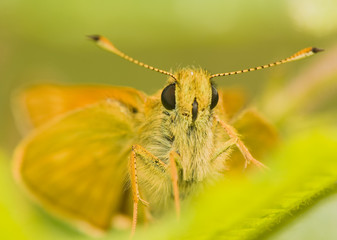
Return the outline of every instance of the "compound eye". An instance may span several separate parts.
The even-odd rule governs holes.
[[[175,99],[175,83],[168,85],[162,92],[161,97],[161,101],[163,105],[167,110],[171,110],[175,109],[176,102]]]
[[[213,85],[212,88],[212,96],[210,108],[212,109],[217,105],[219,98],[218,93],[215,87]]]

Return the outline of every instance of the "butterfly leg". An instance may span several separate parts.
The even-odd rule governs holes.
[[[171,151],[169,156],[170,164],[171,176],[173,191],[175,205],[177,218],[179,219],[180,215],[180,205],[179,192],[178,181],[178,177],[177,164],[176,159],[179,159],[179,156],[177,152],[173,151]]]
[[[236,145],[236,140],[232,138],[230,139],[229,140],[225,142],[223,146],[221,146],[221,149],[217,152],[216,153],[211,159],[211,162],[213,162],[221,155],[225,153],[229,153],[230,152],[233,145]]]
[[[256,165],[257,167],[262,168],[267,168],[264,164],[255,159],[251,154],[245,145],[240,139],[238,134],[234,128],[220,119],[217,115],[216,118],[215,116],[216,120],[226,132],[232,140],[233,138],[235,142],[235,144],[240,151],[244,157],[246,161],[245,164],[245,169],[249,163],[252,163]]]
[[[130,176],[133,198],[134,205],[133,208],[133,217],[132,226],[131,237],[134,235],[136,227],[137,221],[138,209],[138,205],[139,201],[146,206],[150,205],[147,201],[143,200],[140,196],[138,183],[137,166],[137,159],[142,159],[143,161],[145,160],[150,162],[157,167],[159,167],[162,171],[166,171],[167,165],[164,163],[158,158],[139,145],[132,145],[132,149],[130,163],[129,165],[130,169]]]

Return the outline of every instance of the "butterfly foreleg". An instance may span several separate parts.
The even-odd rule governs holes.
[[[230,138],[232,139],[230,139],[224,143],[225,144],[220,147],[222,148],[219,148],[211,159],[211,162],[213,162],[221,156],[222,154],[230,152],[232,147],[235,145],[236,145],[236,139]]]
[[[171,177],[172,183],[173,193],[174,197],[175,207],[178,220],[180,216],[180,204],[179,193],[178,180],[177,161],[180,157],[177,152],[173,151],[171,151],[169,156],[170,162]]]
[[[239,135],[236,131],[235,128],[221,120],[218,116],[215,116],[216,121],[218,122],[228,135],[235,143],[235,144],[241,153],[244,157],[246,161],[245,164],[245,168],[246,168],[248,164],[252,163],[256,165],[257,167],[264,168],[266,169],[267,167],[263,164],[254,158],[245,145],[241,140],[239,137]]]
[[[162,171],[166,171],[167,165],[158,158],[141,146],[137,144],[136,144],[132,146],[132,150],[131,155],[129,166],[131,184],[134,204],[133,207],[133,216],[131,236],[133,236],[135,232],[137,222],[138,206],[139,201],[145,205],[146,206],[150,205],[149,204],[149,203],[141,198],[139,190],[138,182],[137,167],[137,161],[141,160],[146,163],[148,163],[157,167]]]

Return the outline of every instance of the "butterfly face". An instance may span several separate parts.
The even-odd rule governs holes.
[[[162,104],[167,110],[171,111],[175,110],[176,116],[188,122],[188,125],[193,125],[197,122],[209,119],[211,115],[211,110],[217,105],[218,99],[218,94],[216,89],[211,82],[208,73],[200,69],[192,69],[188,68],[180,71],[176,74],[177,79],[171,79],[168,86],[163,91],[161,97]]]

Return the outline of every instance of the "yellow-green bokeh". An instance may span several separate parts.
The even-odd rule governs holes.
[[[103,34],[113,41],[120,49],[135,58],[165,70],[173,70],[189,65],[200,66],[214,73],[230,71],[268,63],[283,58],[304,47],[313,46],[325,48],[327,53],[337,45],[337,0],[286,0],[280,1],[252,0],[223,1],[217,0],[204,1],[182,0],[161,1],[151,0],[140,1],[130,0],[125,1],[119,0],[84,1],[0,0],[0,150],[5,153],[0,158],[0,168],[2,176],[0,195],[9,194],[16,200],[5,199],[5,203],[0,206],[13,207],[18,203],[18,209],[23,211],[24,223],[35,222],[35,226],[43,221],[44,213],[36,212],[24,198],[10,179],[9,165],[11,153],[21,137],[16,128],[11,110],[11,96],[15,90],[29,84],[50,82],[71,83],[94,83],[130,86],[151,94],[163,87],[166,77],[131,64],[99,49],[86,39],[87,34]],[[261,97],[272,79],[281,79],[282,86],[309,67],[311,59],[309,59],[273,69],[215,80],[218,86],[243,86],[253,99]],[[0,224],[8,223],[8,232],[18,230],[15,234],[16,239],[27,236],[17,226],[18,210],[0,209]],[[325,107],[335,111],[336,97],[332,97]],[[49,231],[48,225],[41,230],[44,234]],[[337,63],[336,57],[331,57],[332,65]],[[336,78],[330,80],[336,82]]]
[[[164,1],[83,1],[1,0],[0,5],[0,118],[1,146],[11,150],[18,140],[10,110],[10,96],[19,86],[40,82],[84,83],[100,83],[131,86],[151,94],[163,86],[166,77],[138,67],[98,49],[85,38],[86,35],[98,33],[106,35],[120,48],[129,54],[145,62],[167,70],[172,70],[189,65],[201,66],[214,73],[234,70],[267,63],[287,56],[297,50],[309,46],[330,47],[335,44],[337,37],[336,15],[333,10],[337,8],[337,4],[333,1],[246,1],[198,1],[186,0]],[[217,83],[222,86],[235,84],[246,86],[254,97],[258,95],[271,75],[283,74],[289,79],[308,63],[303,61],[282,68],[223,79],[217,79]]]

